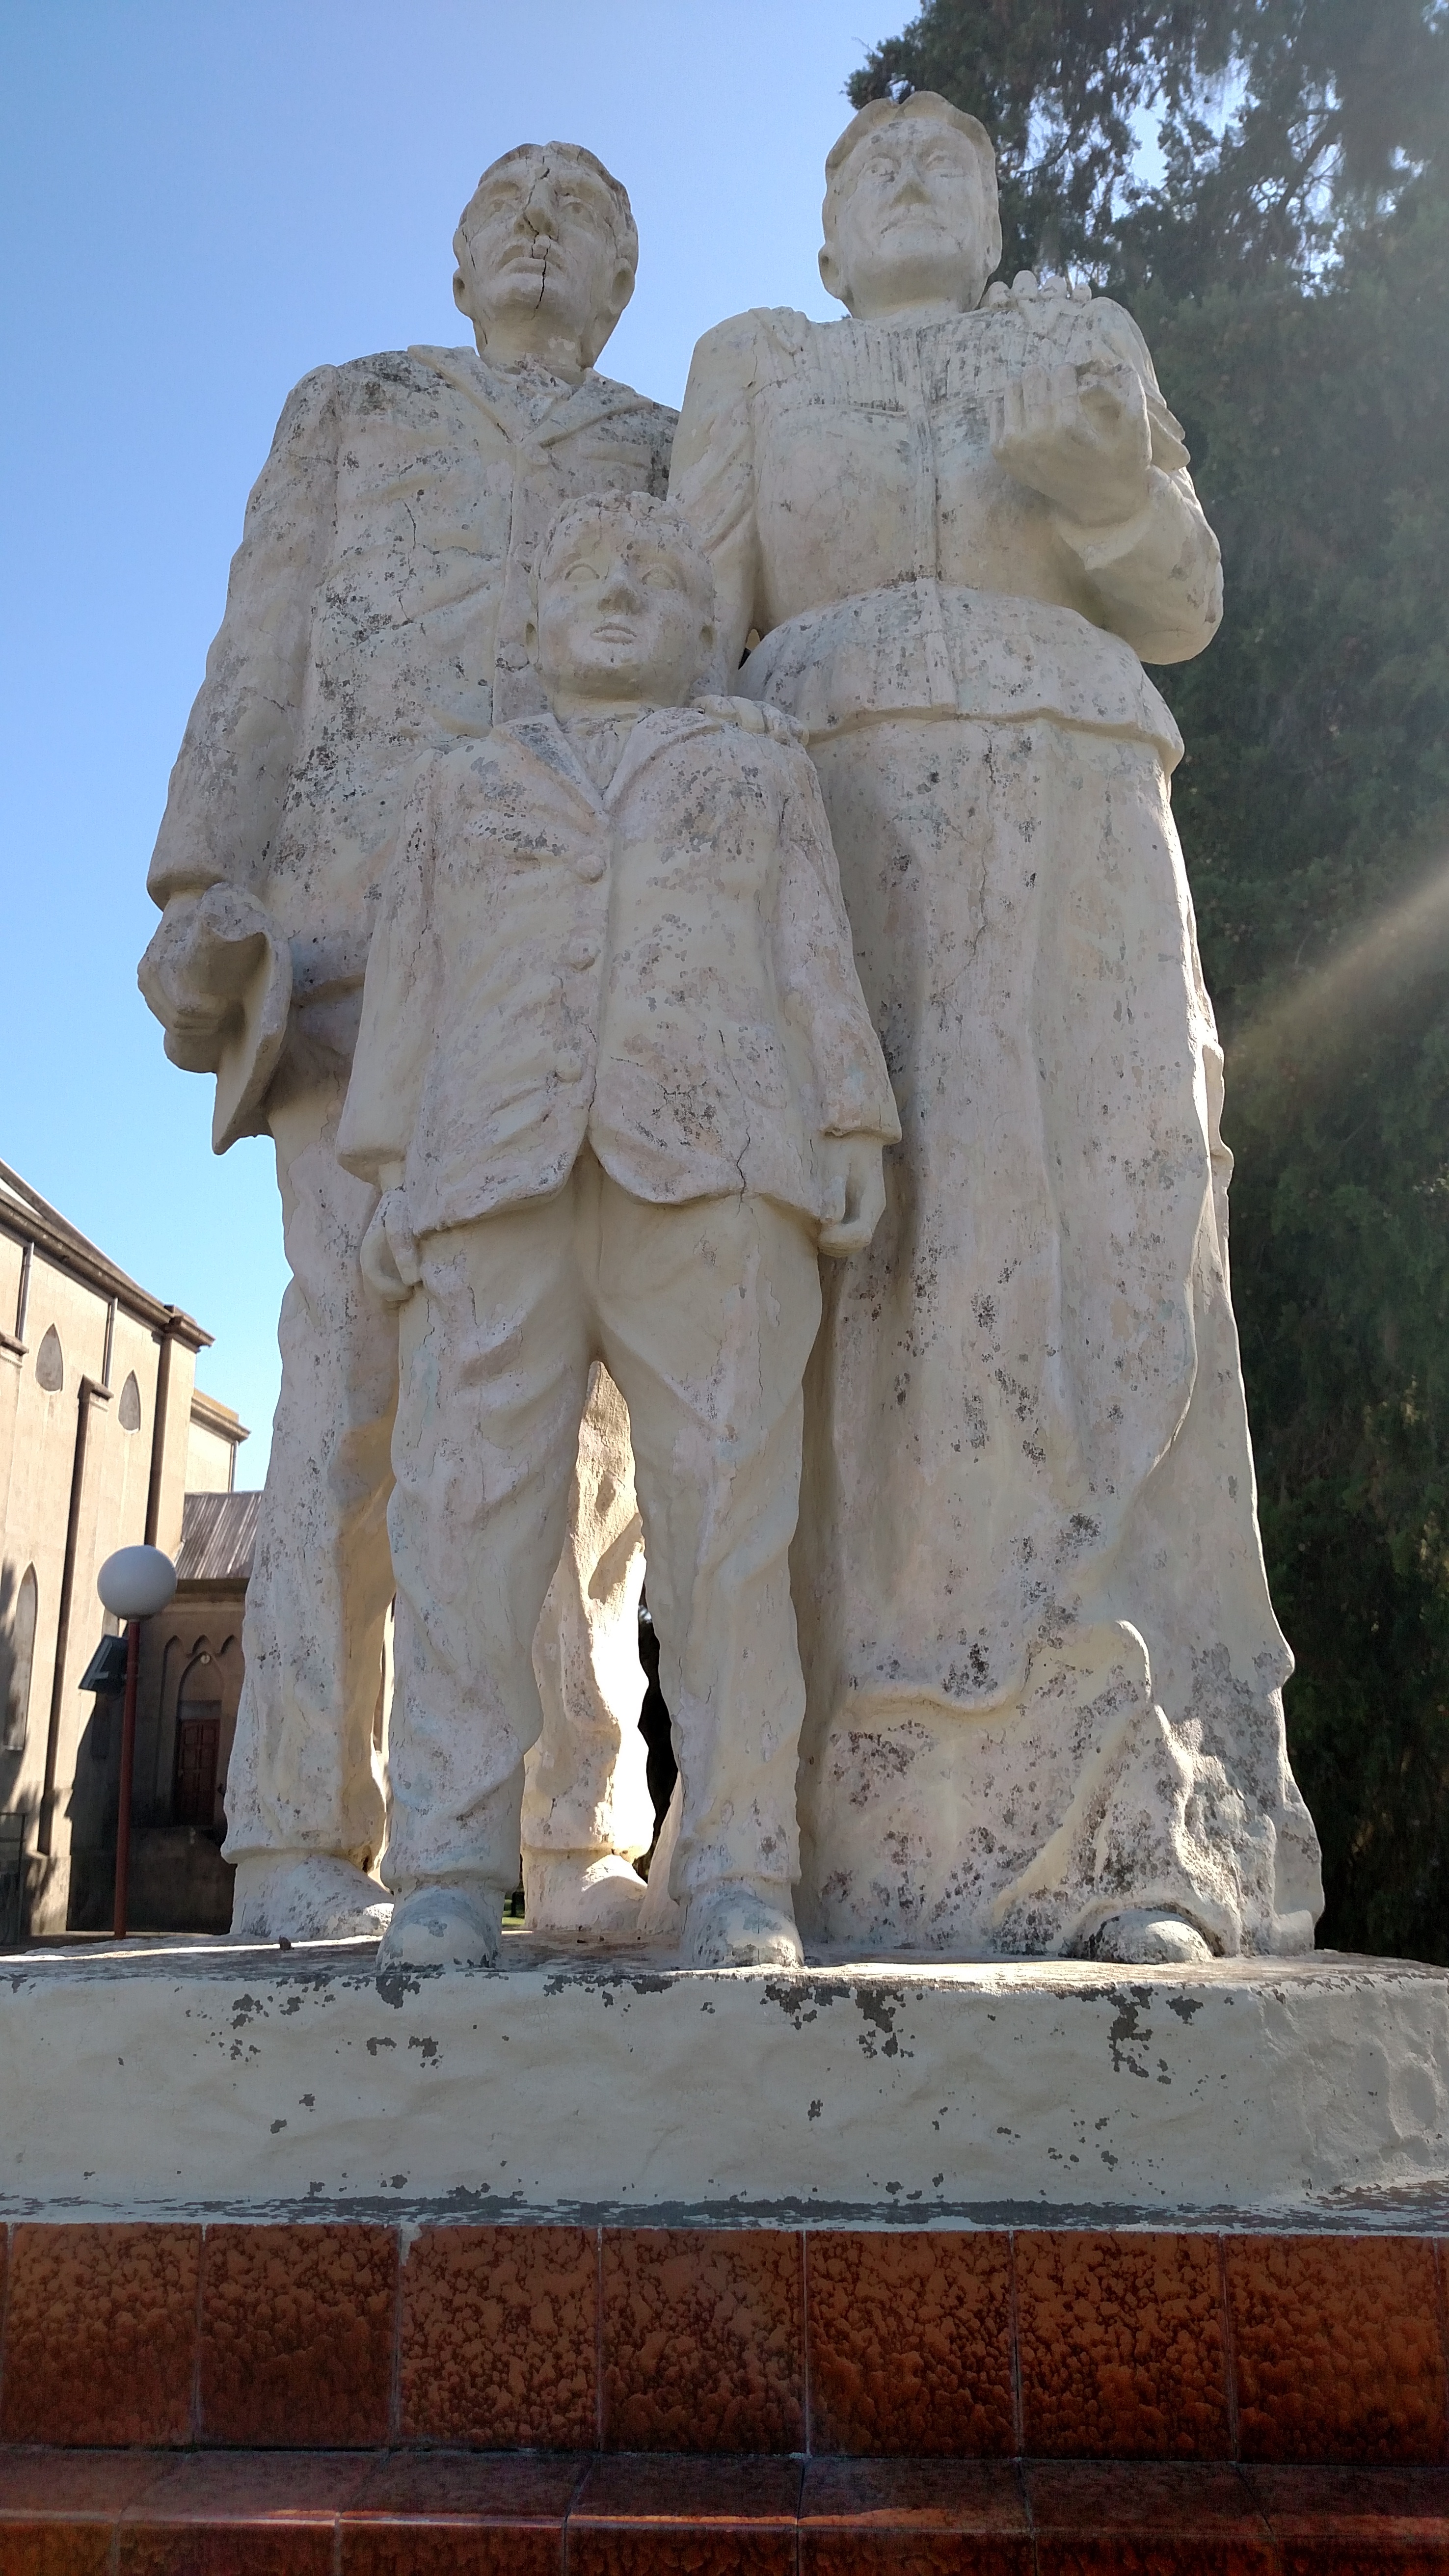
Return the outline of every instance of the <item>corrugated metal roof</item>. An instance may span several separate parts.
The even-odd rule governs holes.
[[[178,1582],[246,1581],[250,1576],[262,1495],[258,1492],[199,1492],[184,1496],[182,1535],[176,1563]]]

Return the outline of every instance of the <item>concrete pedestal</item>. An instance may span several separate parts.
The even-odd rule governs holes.
[[[879,2227],[1268,2222],[1282,2228],[1438,2226],[1449,2201],[1449,1974],[1436,1968],[1339,1956],[1127,1972],[1091,1963],[865,1965],[824,1960],[794,1974],[681,1972],[640,1952],[573,1951],[512,1935],[503,1972],[379,1976],[366,1945],[246,1946],[178,1939],[35,1952],[6,1961],[0,1983],[0,2213],[11,2218],[314,2218]]]

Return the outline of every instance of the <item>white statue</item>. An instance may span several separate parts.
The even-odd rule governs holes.
[[[478,349],[415,348],[316,370],[288,398],[232,570],[226,611],[174,772],[148,883],[165,914],[140,971],[176,1063],[218,1073],[215,1145],[268,1128],[275,1140],[291,1281],[281,1313],[282,1389],[244,1633],[246,1680],[226,1796],[238,1932],[276,1936],[376,1931],[386,1916],[386,1894],[369,1870],[380,1848],[383,1809],[370,1758],[385,1614],[393,1589],[386,1523],[397,1335],[362,1289],[357,1254],[375,1199],[334,1157],[379,891],[416,760],[539,702],[524,643],[533,551],[560,500],[583,490],[663,490],[674,413],[592,372],[633,286],[638,243],[625,191],[589,152],[557,144],[513,151],[485,172],[456,232],[454,292]],[[606,1926],[637,1909],[643,1889],[600,1834],[628,1853],[650,1837],[640,1743],[632,1782],[619,1774],[621,1719],[603,1682],[622,1637],[633,1672],[629,1737],[640,1699],[634,1619],[642,1568],[627,1442],[603,1388],[571,1516],[575,1543],[540,1644],[552,1698],[568,1678],[579,1716],[568,1799],[543,1783],[529,1815],[535,1920]],[[551,1703],[551,1736],[565,1740],[564,1711]],[[596,1837],[579,1850],[560,1846],[576,1830]]]
[[[862,1000],[818,785],[789,721],[728,698],[686,703],[715,658],[714,585],[689,528],[664,504],[630,496],[565,504],[537,557],[533,651],[553,712],[510,720],[428,764],[405,814],[369,958],[357,1055],[337,1144],[343,1166],[383,1193],[361,1256],[371,1284],[400,1305],[400,1391],[389,1510],[398,1613],[386,1873],[397,1901],[379,1959],[413,1964],[492,1961],[517,1858],[524,1757],[542,1722],[530,1642],[558,1556],[590,1368],[602,1360],[629,1405],[663,1685],[673,1718],[683,1794],[669,1887],[685,1907],[684,1956],[695,1965],[798,1964],[796,1763],[805,1702],[787,1568],[799,1499],[803,1376],[821,1316],[818,1250],[843,1255],[866,1245],[883,1205],[882,1146],[900,1133],[885,1068]]]
[[[852,318],[820,326],[789,310],[746,313],[699,343],[674,448],[671,492],[699,529],[716,575],[732,685],[805,725],[832,827],[861,975],[906,1131],[876,1241],[837,1276],[812,1377],[796,1588],[811,1706],[802,1745],[803,1925],[830,1938],[975,1955],[1085,1952],[1128,1961],[1309,1949],[1321,1901],[1316,1838],[1286,1760],[1280,1689],[1292,1665],[1267,1594],[1229,1283],[1220,1061],[1168,793],[1180,737],[1142,666],[1200,652],[1220,619],[1219,558],[1141,335],[1124,311],[1060,280],[987,286],[1000,251],[993,152],[982,127],[933,95],[863,109],[828,157],[821,275]]]

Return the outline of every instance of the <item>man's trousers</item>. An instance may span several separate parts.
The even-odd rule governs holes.
[[[279,1322],[282,1382],[243,1631],[245,1678],[225,1790],[228,1858],[306,1852],[374,1862],[383,1839],[383,1802],[373,1758],[385,1619],[394,1589],[386,1521],[397,1388],[397,1317],[366,1292],[357,1255],[377,1194],[340,1168],[333,1148],[349,1073],[343,1063],[283,1074],[269,1103],[290,1275]],[[626,1410],[602,1375],[590,1399],[560,1560],[534,1649],[547,1720],[522,1818],[525,1848],[602,1853],[646,1847],[652,1822],[636,1725],[645,1682],[638,1663],[636,1613],[644,1573]]]
[[[395,1894],[450,1876],[478,1876],[500,1895],[515,1884],[524,1757],[541,1728],[532,1639],[565,1536],[570,1486],[593,1361],[603,1361],[629,1407],[653,1618],[685,1792],[670,1889],[678,1898],[730,1880],[786,1892],[799,1871],[794,1779],[804,1702],[787,1565],[799,1498],[803,1372],[819,1324],[820,1290],[814,1234],[803,1218],[751,1195],[662,1207],[636,1200],[605,1175],[587,1146],[561,1192],[424,1239],[422,1284],[403,1311],[390,1528],[397,1593],[396,1677],[389,1749],[391,1808],[385,1875]]]

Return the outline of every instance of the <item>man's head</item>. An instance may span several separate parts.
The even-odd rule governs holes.
[[[669,504],[638,494],[615,494],[567,502],[555,517],[536,559],[528,646],[550,700],[561,709],[683,704],[711,668],[716,642],[714,583],[710,567],[687,521]]]
[[[579,368],[594,364],[633,292],[639,241],[626,191],[594,155],[578,145],[518,146],[486,169],[460,219],[454,238],[454,300],[473,323],[479,352],[505,363],[526,355],[557,359],[561,350],[574,352]]]
[[[869,317],[914,305],[947,303],[961,310],[973,310],[1002,254],[994,150],[980,122],[933,93],[915,93],[903,101],[875,100],[858,113],[827,157],[820,272],[827,289],[858,316]]]

